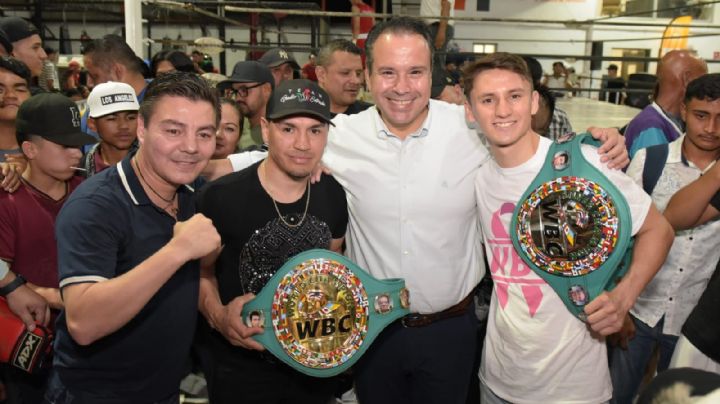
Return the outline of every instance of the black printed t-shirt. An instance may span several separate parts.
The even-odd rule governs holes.
[[[298,227],[289,227],[280,219],[270,195],[261,187],[257,171],[259,162],[241,171],[228,175],[208,184],[198,195],[198,211],[211,219],[221,237],[224,248],[217,260],[215,269],[221,301],[226,304],[236,297],[248,293],[259,293],[267,282],[288,259],[304,251],[316,248],[329,248],[331,240],[344,237],[348,219],[347,204],[344,189],[330,176],[324,176],[318,183],[310,185],[310,195],[307,213],[303,220],[308,194],[308,190],[296,201],[290,204],[276,203],[286,222],[292,225],[302,222]]]

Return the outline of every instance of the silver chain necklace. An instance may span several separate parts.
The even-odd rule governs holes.
[[[277,204],[277,203],[270,193],[271,192],[267,192],[271,199],[274,207],[280,219],[287,227],[291,228],[295,228],[301,225],[306,217],[308,211],[310,198],[311,189],[309,179],[306,186],[307,191],[306,204],[302,216],[296,224],[292,224],[287,222],[281,213]],[[267,181],[267,176],[265,162],[263,162],[262,166],[263,175]]]

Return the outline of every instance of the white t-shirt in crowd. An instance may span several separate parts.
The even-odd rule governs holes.
[[[612,394],[604,339],[593,337],[587,325],[572,315],[552,288],[526,265],[514,250],[509,234],[512,213],[516,204],[543,166],[551,141],[541,137],[538,149],[532,158],[519,166],[511,168],[500,168],[494,160],[486,161],[479,170],[476,179],[476,194],[486,251],[494,286],[488,319],[488,324],[479,376],[496,395],[514,403],[595,403],[608,401]],[[650,207],[651,199],[641,188],[621,171],[611,170],[599,162],[599,156],[595,148],[583,145],[582,151],[586,160],[600,169],[625,196],[631,211],[633,236],[640,229]]]

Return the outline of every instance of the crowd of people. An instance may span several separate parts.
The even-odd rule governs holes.
[[[82,63],[60,78],[44,71],[51,63],[35,26],[18,17],[2,17],[0,25],[0,249],[0,294],[29,330],[46,326],[55,334],[52,365],[31,373],[0,363],[0,403],[179,403],[181,380],[194,368],[204,374],[211,403],[328,403],[353,389],[359,403],[630,403],[642,393],[643,376],[675,367],[689,367],[720,374],[720,327],[717,322],[720,248],[717,237],[720,197],[720,74],[708,74],[706,64],[688,51],[671,51],[659,62],[656,100],[628,124],[624,137],[614,128],[590,128],[600,147],[582,145],[582,154],[564,158],[581,160],[618,189],[629,217],[620,227],[635,237],[627,273],[611,288],[582,303],[579,316],[566,309],[560,293],[523,262],[511,241],[513,212],[535,177],[547,169],[550,147],[574,137],[566,114],[555,106],[552,88],[567,86],[567,71],[545,77],[537,60],[506,53],[491,54],[467,63],[460,72],[446,69],[445,51],[454,31],[446,18],[433,21],[401,17],[373,24],[366,34],[353,30],[354,40],[329,40],[302,69],[289,51],[275,47],[258,59],[238,62],[224,81],[206,81],[195,55],[163,50],[145,64],[119,36],[111,35],[85,43]],[[410,315],[385,328],[348,375],[317,379],[299,372],[268,354],[253,336],[271,329],[242,319],[241,312],[291,256],[316,248],[340,252],[378,279],[403,278],[410,293]],[[81,70],[92,85],[83,109],[60,89],[79,86]],[[482,280],[494,283],[485,316],[477,316],[483,300]],[[451,16],[452,1],[441,0],[433,15]],[[366,88],[373,104],[358,99]]]

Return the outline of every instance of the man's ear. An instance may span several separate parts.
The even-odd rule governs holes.
[[[325,81],[326,76],[327,72],[325,68],[322,66],[319,66],[319,65],[315,67],[315,72],[319,83],[324,83]]]
[[[97,133],[97,127],[95,122],[95,118],[88,117],[87,124],[88,128],[93,131]]]
[[[682,102],[680,111],[681,113],[681,117],[683,122],[687,122],[687,106],[685,102]]]
[[[269,137],[269,122],[265,117],[261,117],[260,121],[261,123],[261,130],[263,141],[264,144],[268,145]]]
[[[146,131],[146,124],[142,115],[138,114],[137,123],[137,136],[138,142],[141,146],[144,143]]]
[[[464,105],[465,109],[465,115],[467,122],[475,123],[476,121],[474,115],[473,116],[472,106],[470,102],[470,98],[466,97]]]
[[[38,148],[37,144],[32,141],[28,140],[22,142],[21,147],[22,152],[26,156],[28,160],[32,160],[36,158],[38,153]]]

